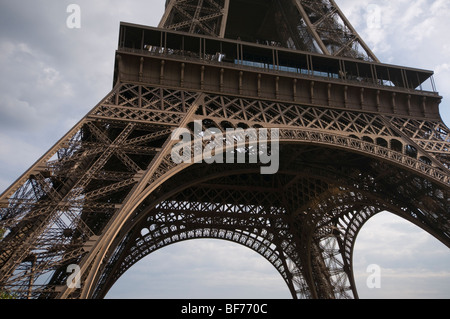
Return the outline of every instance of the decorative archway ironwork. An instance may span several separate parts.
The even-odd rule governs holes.
[[[259,2],[258,13],[269,21],[279,14],[286,18],[278,30],[262,29],[245,40],[232,38],[234,23],[240,22],[236,5],[246,6],[245,0],[198,1],[170,0],[159,29],[122,22],[116,59],[113,90],[42,157],[0,196],[0,228],[7,230],[0,242],[0,286],[21,298],[100,298],[131,265],[160,247],[191,238],[216,238],[234,241],[253,249],[271,262],[285,280],[294,298],[358,298],[352,271],[352,253],[356,237],[363,224],[379,211],[386,210],[405,218],[450,247],[449,195],[450,131],[440,119],[439,106],[442,98],[436,91],[425,91],[422,84],[432,80],[433,72],[379,63],[332,0],[308,1],[287,1],[293,10],[285,11],[278,0]],[[195,142],[196,132],[191,127],[200,122],[203,130],[213,127],[219,131],[215,137],[225,143],[215,151],[220,155],[233,150],[249,156],[256,151],[238,128],[277,132],[258,142],[278,142],[279,167],[276,174],[261,174],[261,163],[219,164],[206,165],[208,157],[203,151],[208,141]],[[191,162],[176,163],[171,156],[178,141],[171,135],[179,129],[193,138],[187,145],[194,155]],[[67,268],[74,264],[81,268],[81,289],[69,287]],[[234,129],[230,139],[227,129]]]

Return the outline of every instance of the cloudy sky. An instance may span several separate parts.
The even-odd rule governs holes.
[[[157,26],[164,10],[164,0],[0,0],[0,193],[4,190],[105,96],[112,88],[113,65],[120,21]],[[280,276],[270,264],[257,254],[244,247],[220,241],[196,240],[175,245],[156,252],[142,261],[125,274],[107,296],[111,298],[290,298],[289,292]],[[450,253],[447,248],[416,227],[384,212],[368,222],[358,238],[355,254],[355,270],[361,298],[450,298]],[[440,112],[445,122],[450,125],[450,46],[446,40],[450,26],[450,0],[335,0],[381,62],[434,70],[438,90],[444,97]],[[72,2],[81,8],[81,28],[69,29],[66,22],[70,14],[66,10]],[[369,289],[366,283],[368,277],[367,266],[377,264],[381,270],[381,288]]]

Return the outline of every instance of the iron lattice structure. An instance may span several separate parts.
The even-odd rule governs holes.
[[[261,254],[278,270],[295,298],[358,298],[352,266],[352,254],[357,234],[365,222],[380,211],[389,211],[419,226],[450,247],[449,196],[450,133],[438,114],[441,98],[434,88],[431,71],[381,64],[365,44],[332,0],[253,1],[249,0],[167,0],[165,13],[158,28],[121,23],[113,90],[9,188],[0,196],[0,227],[7,231],[0,243],[0,288],[20,298],[103,298],[122,274],[147,255],[170,244],[194,238],[215,238],[239,243]],[[223,141],[223,154],[231,148],[248,157],[261,150],[251,145],[242,132],[251,128],[278,132],[279,171],[275,174],[261,174],[261,164],[239,163],[207,164],[207,155],[190,162],[175,164],[170,153],[178,141],[171,136],[177,128],[184,128],[193,139],[200,136],[194,127],[201,122],[202,133],[211,128],[218,130],[216,141]],[[70,265],[80,266],[80,287],[69,285]],[[206,147],[207,141],[200,145],[193,142],[187,147],[193,152]],[[225,137],[229,128],[235,128],[231,141]],[[424,86],[431,81],[431,89]]]

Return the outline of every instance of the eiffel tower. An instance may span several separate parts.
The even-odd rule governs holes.
[[[118,279],[133,265],[156,250],[186,240],[203,238],[228,240],[250,248],[268,260],[280,273],[294,298],[358,298],[353,271],[352,254],[357,234],[366,221],[381,211],[388,211],[410,221],[450,247],[449,194],[450,132],[441,119],[438,108],[442,98],[434,87],[432,71],[381,63],[361,38],[333,0],[167,0],[166,9],[158,28],[121,22],[112,91],[0,196],[0,227],[4,233],[0,245],[0,288],[19,298],[103,298]],[[249,160],[264,151],[278,160],[276,173],[263,173],[265,162]],[[172,156],[176,145],[184,145],[181,154],[192,161],[176,162]],[[255,145],[245,133],[265,131],[269,134]],[[214,159],[230,156],[230,161],[210,161],[213,153],[204,151],[215,141]],[[214,130],[214,138],[204,138]]]

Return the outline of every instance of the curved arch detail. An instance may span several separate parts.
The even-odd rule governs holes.
[[[343,259],[344,264],[335,258],[335,254],[330,252],[327,256],[328,260],[327,263],[334,265],[334,271],[344,273],[343,269],[347,267],[351,269],[353,248],[356,236],[359,230],[368,219],[382,210],[391,208],[389,203],[382,204],[380,199],[370,193],[370,192],[353,189],[354,193],[349,189],[342,188],[342,194],[330,198],[330,193],[326,193],[317,198],[318,202],[327,206],[327,211],[330,217],[324,220],[332,220],[334,215],[341,216],[330,224],[322,221],[323,225],[318,225],[319,229],[323,229],[319,233],[318,241],[331,236],[337,239],[337,244]],[[196,180],[185,178],[188,182],[177,189],[173,189],[169,192],[163,192],[164,198],[154,198],[151,203],[145,204],[148,210],[158,209],[153,207],[158,204],[171,203],[171,198],[184,190],[196,185],[209,182],[207,180],[212,180],[230,175],[244,175],[252,172],[255,174],[259,173],[257,167],[250,169],[248,168],[231,172],[227,171],[222,172],[213,170],[213,175],[206,175],[202,178]],[[146,244],[140,240],[141,244],[136,244],[136,247],[132,249],[136,257],[132,258],[133,261],[123,268],[122,273],[146,254],[137,253],[141,251],[151,252]],[[305,297],[306,285],[302,276],[297,276],[300,288],[292,289],[294,282],[289,283],[291,291],[297,291],[297,297]],[[136,219],[136,222],[128,226],[129,232],[136,226],[138,237],[142,237],[142,225]],[[312,172],[311,175],[328,183],[338,180],[326,175],[320,176]],[[294,262],[295,258],[291,258],[285,263],[295,266],[294,268],[290,267],[293,273],[298,273],[298,263]],[[352,275],[343,276],[342,282],[350,281],[354,287],[354,280]],[[145,227],[145,237],[153,230],[150,221],[149,225]],[[348,210],[345,215],[339,215],[339,211]],[[284,273],[280,272],[285,280],[290,277]],[[162,238],[158,249],[165,245]],[[189,214],[189,209],[182,207],[181,209]],[[173,219],[174,223],[181,221],[174,216]],[[207,225],[211,225],[211,223],[204,220],[202,224]],[[317,208],[316,214],[320,214],[322,208]],[[141,212],[140,216],[148,216],[148,213]],[[214,228],[219,229],[224,226],[219,224]],[[377,209],[373,206],[378,200]],[[199,236],[199,238],[208,238],[207,236]],[[283,171],[279,174],[290,174]],[[190,229],[192,234],[196,230]],[[228,230],[229,235],[234,232]],[[293,175],[300,173],[290,172]],[[308,173],[301,176],[307,177]],[[177,231],[176,227],[171,231]],[[170,233],[167,227],[166,233]],[[184,180],[182,175],[179,179]],[[191,196],[195,193],[192,190]],[[260,225],[257,227],[262,227],[265,225]],[[169,244],[171,239],[167,239]],[[201,229],[197,230],[201,233]],[[297,266],[297,270],[293,269]],[[213,236],[211,238],[218,238]],[[204,226],[205,229],[209,228]]]
[[[165,166],[165,173],[161,170],[161,174],[155,173],[156,174],[152,177],[159,176],[159,178],[151,179],[148,182],[149,188],[147,193],[142,193],[140,203],[151,194],[153,190],[160,186],[165,181],[172,176],[177,174],[191,166],[190,164],[182,164],[171,168],[170,166]],[[351,222],[346,225],[347,235],[355,235],[364,222],[375,213],[367,213],[367,218],[355,217]],[[347,264],[351,263],[352,253],[354,241],[345,241],[345,235],[342,239],[342,243],[344,248],[343,256]],[[340,139],[340,137],[334,137],[330,139],[324,138],[323,140],[323,144],[327,143],[335,145],[333,142]],[[293,139],[286,138],[280,141],[283,145],[287,142],[292,142]],[[372,152],[378,148],[370,146],[372,147],[367,148],[374,157],[375,152]],[[360,141],[360,142],[352,140],[357,145],[361,146],[364,142]],[[312,144],[316,143],[320,145],[317,141],[322,141],[317,138],[313,138],[314,142]],[[349,145],[345,143],[341,144],[341,148],[347,147]],[[318,137],[326,137],[323,135],[316,135],[315,133],[311,136]],[[239,146],[245,146],[247,143],[243,143]],[[369,153],[364,151],[360,150],[361,153]],[[136,208],[139,204],[135,204]],[[354,279],[350,278],[351,282]],[[297,142],[299,140],[293,140]]]
[[[121,264],[121,272],[116,274],[112,281],[116,282],[129,268],[150,254],[156,251],[174,244],[186,241],[198,239],[214,239],[227,241],[235,243],[245,247],[255,252],[269,262],[278,272],[285,282],[293,298],[297,298],[300,294],[296,289],[292,282],[290,275],[293,272],[300,272],[297,265],[290,259],[286,256],[281,255],[273,243],[273,235],[262,229],[261,234],[249,233],[236,230],[230,230],[215,228],[183,229],[175,229],[172,227],[168,232],[158,238],[151,236],[163,229],[155,229],[155,232],[142,238],[145,243],[140,248],[130,259],[123,261],[127,264]],[[106,288],[101,292],[104,296],[110,288]],[[111,283],[107,286],[110,287],[115,283]]]
[[[111,248],[116,237],[143,202],[153,194],[166,182],[173,177],[191,168],[195,163],[204,161],[208,158],[203,151],[205,147],[211,140],[196,142],[191,123],[196,119],[202,121],[208,118],[207,126],[202,126],[202,135],[205,128],[219,128],[215,138],[223,141],[222,147],[214,149],[214,155],[223,155],[230,151],[240,148],[248,155],[251,144],[246,139],[244,129],[233,132],[229,140],[230,134],[224,130],[231,127],[238,127],[234,120],[217,122],[216,119],[194,115],[196,108],[192,107],[188,116],[186,116],[181,125],[192,139],[186,143],[177,145],[181,148],[187,147],[193,155],[189,157],[190,161],[183,163],[174,163],[172,153],[177,140],[172,138],[167,140],[158,154],[154,159],[133,193],[122,206],[110,224],[111,226],[99,244],[101,250],[93,267],[97,269],[100,265],[103,258]],[[381,141],[374,139],[361,140],[361,135],[349,136],[345,134],[338,134],[334,131],[325,132],[318,129],[298,128],[283,126],[276,128],[268,124],[269,128],[264,128],[265,124],[252,123],[253,129],[264,129],[270,132],[277,131],[276,135],[261,139],[257,141],[268,144],[275,140],[282,146],[292,145],[302,147],[318,147],[326,149],[333,149],[373,159],[379,163],[394,166],[401,170],[423,179],[431,181],[440,187],[447,188],[450,182],[448,172],[429,162],[420,159],[420,152],[412,156],[407,147],[399,148],[396,142],[392,148],[391,141],[396,141],[398,137]],[[96,275],[92,274],[87,280],[89,288],[85,289],[84,298],[92,293]],[[311,272],[305,280],[311,285],[314,280]],[[204,103],[205,95],[198,97],[197,106]],[[345,256],[346,262],[351,261],[351,257]],[[402,140],[403,145],[409,145]],[[313,253],[309,249],[306,253]],[[331,284],[323,282],[325,286]],[[86,263],[85,267],[90,267]]]

